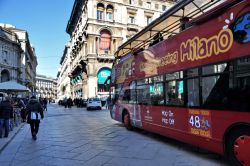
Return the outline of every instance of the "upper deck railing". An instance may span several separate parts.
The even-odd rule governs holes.
[[[160,41],[171,37],[179,33],[187,28],[193,26],[191,25],[198,24],[204,22],[208,18],[210,18],[222,12],[232,5],[242,1],[243,0],[182,0],[168,10],[138,33],[121,45],[115,53],[115,57],[118,58],[123,56],[129,53],[135,53],[143,49],[147,49],[150,46]]]

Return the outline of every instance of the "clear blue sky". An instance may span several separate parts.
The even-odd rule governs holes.
[[[0,0],[0,23],[4,23],[13,25],[17,28],[25,30],[28,32],[31,44],[35,47],[38,60],[37,74],[40,74],[53,77],[55,78],[57,74],[59,66],[60,59],[63,54],[63,52],[65,45],[69,40],[69,36],[66,32],[67,23],[70,17],[72,8],[75,0]]]

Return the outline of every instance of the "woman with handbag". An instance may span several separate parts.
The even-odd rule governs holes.
[[[37,138],[37,136],[36,136],[38,132],[39,128],[40,119],[44,119],[43,108],[39,102],[36,98],[35,96],[32,96],[26,107],[28,116],[27,119],[27,123],[29,123],[30,124],[31,132],[33,139],[36,140]]]

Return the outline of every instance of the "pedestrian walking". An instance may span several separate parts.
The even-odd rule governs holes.
[[[36,98],[35,96],[32,96],[26,107],[28,116],[27,119],[27,123],[29,123],[30,124],[31,134],[34,140],[38,139],[37,138],[37,134],[39,130],[40,119],[42,119],[44,118],[43,109],[42,105],[39,102]]]
[[[20,98],[18,98],[17,101],[17,107],[20,108],[21,112],[21,117],[23,122],[27,121],[26,120],[26,105],[25,105],[23,100]]]
[[[9,97],[5,97],[5,100],[1,102],[0,107],[0,138],[2,138],[2,132],[4,127],[5,131],[4,137],[8,137],[9,132],[10,118],[14,118],[12,117],[13,115],[13,107],[11,103],[11,99]]]
[[[70,107],[73,106],[73,101],[70,96],[67,100],[67,104],[68,108],[72,108]]]
[[[47,111],[47,105],[48,101],[47,98],[44,98],[43,101],[43,106],[45,111]]]

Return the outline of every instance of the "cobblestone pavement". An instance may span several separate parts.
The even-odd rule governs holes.
[[[0,155],[0,166],[8,165],[27,166],[66,165],[73,166],[77,165],[82,166],[167,166],[225,166],[227,165],[221,156],[209,152],[201,151],[196,148],[187,145],[155,134],[140,130],[136,131],[128,131],[119,123],[111,119],[108,110],[88,111],[84,108],[76,108],[66,109],[55,104],[50,104],[44,118],[41,123],[37,141],[32,140],[29,125],[25,124],[11,142],[5,148]]]

